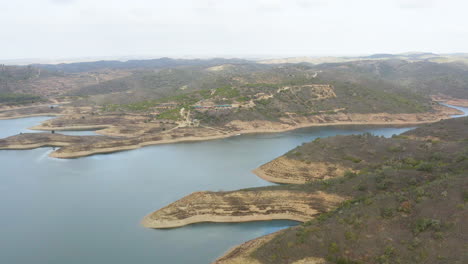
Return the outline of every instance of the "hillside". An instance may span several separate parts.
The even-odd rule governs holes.
[[[249,61],[241,59],[226,59],[222,58],[204,59],[184,59],[158,58],[160,59],[139,60],[117,61],[106,61],[84,62],[53,64],[35,64],[33,66],[50,71],[54,71],[66,73],[71,73],[88,72],[103,69],[142,69],[149,68],[147,69],[168,68],[182,66],[206,66],[233,63],[244,63]]]
[[[298,168],[295,162],[271,169],[289,169],[290,173],[278,173],[276,177],[286,182],[297,183],[294,179],[308,177],[309,173],[316,174],[315,165],[319,163],[321,175],[312,175],[305,184],[289,184],[228,192],[198,193],[189,196],[147,216],[142,223],[149,227],[167,227],[207,221],[239,221],[266,220],[270,214],[272,219],[289,219],[305,222],[300,225],[246,243],[230,251],[216,263],[403,263],[463,263],[467,260],[466,250],[467,230],[463,220],[467,218],[468,156],[468,118],[458,118],[423,126],[393,138],[378,137],[367,134],[356,136],[340,136],[316,140],[298,147],[279,158],[296,161],[310,167]],[[330,204],[331,196],[335,202]],[[429,134],[436,128],[434,135]]]
[[[362,80],[368,79],[376,81],[385,81],[406,89],[412,92],[433,95],[444,95],[459,98],[468,99],[468,67],[466,64],[454,63],[439,63],[424,61],[419,61],[413,62],[402,60],[378,60],[376,61],[358,61],[345,63],[317,65],[317,69],[322,70],[328,78],[339,78],[343,80],[353,81],[358,83]]]
[[[164,58],[154,60],[116,61],[104,61],[51,65],[3,66],[0,75],[0,96],[5,103],[31,104],[39,101],[62,100],[70,101],[74,106],[93,106],[96,112],[107,113],[122,113],[134,112],[152,114],[160,112],[164,103],[169,103],[174,112],[183,107],[193,109],[191,119],[196,119],[207,125],[219,126],[235,120],[246,121],[258,120],[279,121],[283,118],[304,117],[325,113],[365,114],[374,113],[419,113],[432,111],[431,95],[462,99],[468,99],[468,66],[455,63],[436,63],[423,60],[416,61],[398,60],[386,54],[385,60],[364,60],[314,65],[310,64],[262,64],[236,59],[185,60]],[[183,119],[183,116],[172,116],[176,119]],[[377,59],[380,55],[372,55]]]
[[[312,126],[362,124],[395,125],[428,123],[446,119],[459,112],[440,105],[434,100],[466,103],[466,68],[456,64],[439,64],[428,62],[411,62],[392,60],[376,60],[321,65],[299,64],[269,65],[239,60],[214,59],[210,60],[182,60],[160,59],[147,61],[101,62],[77,64],[21,66],[3,66],[0,75],[0,119],[44,115],[60,116],[55,119],[46,121],[34,129],[49,131],[54,130],[98,129],[97,133],[116,138],[104,144],[92,144],[84,140],[61,149],[51,155],[69,158],[134,148],[152,144],[218,138],[247,133],[278,132]],[[448,77],[451,82],[439,89],[437,81]],[[51,139],[40,139],[41,143],[46,143]],[[2,147],[9,149],[9,142]]]

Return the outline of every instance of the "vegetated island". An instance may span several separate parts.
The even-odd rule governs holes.
[[[65,130],[95,130],[101,137],[87,136],[79,137],[45,133],[25,133],[0,140],[0,149],[22,149],[50,146],[61,147],[49,154],[54,158],[73,158],[133,149],[148,145],[216,139],[249,133],[281,132],[304,127],[338,125],[411,125],[435,122],[460,113],[458,110],[439,105],[438,102],[451,102],[460,105],[468,101],[468,67],[461,58],[459,62],[436,62],[428,61],[426,55],[406,57],[361,58],[357,61],[317,64],[308,63],[286,64],[268,64],[236,59],[184,60],[163,59],[121,62],[111,61],[52,65],[0,66],[0,119],[47,115],[58,117],[47,121],[31,129],[57,132]]]
[[[466,249],[468,231],[465,222],[468,216],[468,116],[425,125],[391,138],[385,138],[366,134],[325,138],[306,143],[254,171],[262,177],[286,184],[225,192],[196,192],[143,218],[143,225],[152,228],[170,228],[200,222],[237,222],[261,220],[286,219],[304,222],[300,225],[252,240],[232,249],[213,263],[219,264],[244,263],[249,264],[278,263],[463,263],[467,260]]]

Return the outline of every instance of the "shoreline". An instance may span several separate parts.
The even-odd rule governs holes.
[[[147,228],[162,229],[176,228],[197,223],[212,222],[234,223],[260,221],[285,220],[289,220],[299,222],[305,222],[312,219],[318,214],[332,210],[349,198],[331,193],[320,191],[309,192],[293,190],[263,190],[259,191],[241,190],[236,191],[224,192],[195,192],[184,197],[145,216],[141,221],[142,226]]]
[[[264,222],[278,220],[287,220],[294,221],[302,223],[310,220],[310,218],[298,216],[290,214],[284,213],[280,214],[264,215],[234,216],[218,216],[214,215],[208,216],[196,216],[192,217],[182,220],[175,220],[167,221],[167,223],[158,223],[158,225],[152,225],[148,219],[149,215],[144,218],[141,222],[141,225],[147,228],[160,229],[171,229],[199,223],[241,223],[262,221]]]
[[[433,96],[432,99],[437,102],[442,103],[443,103],[454,106],[463,107],[468,107],[468,99],[462,99],[449,97],[441,96]]]
[[[53,131],[51,130],[58,131],[97,131],[112,127],[112,125],[98,125],[80,126],[76,126],[52,127],[48,128],[41,125],[38,125],[28,128],[29,130],[44,131]],[[105,135],[107,134],[103,134],[101,135]]]
[[[49,157],[60,158],[64,158],[68,159],[73,158],[77,158],[89,156],[97,154],[106,154],[137,149],[148,146],[153,146],[165,144],[184,143],[196,142],[223,139],[238,136],[238,134],[244,135],[259,134],[267,134],[288,132],[303,128],[316,127],[335,126],[344,125],[342,126],[359,125],[368,125],[391,126],[399,125],[406,126],[439,122],[442,119],[437,119],[439,120],[414,122],[408,122],[404,123],[399,121],[397,122],[374,122],[370,123],[366,122],[346,122],[324,123],[316,124],[318,123],[312,123],[305,125],[298,126],[290,128],[274,130],[266,129],[242,130],[216,136],[198,137],[187,137],[175,139],[170,139],[155,141],[142,142],[135,145],[125,146],[119,146],[94,150],[69,153],[63,154],[54,152],[50,153]],[[97,129],[96,133],[107,136],[105,133],[99,133]],[[72,130],[61,130],[64,131],[74,131]]]
[[[0,116],[0,120],[8,120],[17,119],[33,117],[50,117],[54,118],[59,116],[63,116],[65,114],[52,113],[48,114],[42,113],[38,113],[40,114],[30,114],[26,115],[10,116]]]
[[[304,128],[315,127],[338,126],[366,125],[385,126],[410,126],[437,122],[444,119],[449,119],[450,117],[445,118],[439,118],[431,120],[419,121],[411,121],[405,122],[401,121],[379,122],[364,122],[360,121],[354,122],[339,122],[317,123],[312,122],[300,124],[286,128],[268,129],[263,128],[239,130],[213,136],[200,137],[195,136],[172,139],[166,139],[162,140],[141,142],[134,145],[122,146],[118,146],[85,151],[79,151],[67,153],[62,153],[55,151],[49,154],[50,157],[68,159],[84,157],[99,154],[105,154],[136,149],[143,147],[150,146],[179,143],[196,142],[223,139],[241,135],[260,134],[282,133]],[[43,144],[35,144],[24,146],[20,148],[16,145],[14,149],[34,149],[36,145],[47,146],[53,144],[50,142]],[[71,127],[62,127],[59,131],[82,131],[85,129],[71,129]],[[100,129],[94,131],[100,135],[109,136],[104,133],[99,133]],[[54,147],[61,147],[62,145],[55,144]],[[98,126],[89,126],[87,128],[95,128]],[[9,146],[2,149],[13,149]],[[48,130],[40,130],[43,131],[50,131]]]
[[[463,112],[455,108],[444,106],[436,106],[434,112],[430,112],[410,114],[390,114],[386,113],[364,114],[349,114],[340,116],[308,117],[302,117],[299,119],[283,120],[276,122],[256,120],[252,121],[232,121],[225,126],[224,131],[220,128],[217,133],[205,136],[208,133],[201,131],[196,131],[197,128],[192,128],[195,135],[184,136],[175,138],[164,138],[156,140],[149,138],[145,142],[144,135],[130,134],[127,136],[117,136],[109,131],[115,125],[89,125],[54,127],[45,127],[41,124],[34,126],[28,129],[43,131],[84,131],[93,130],[97,134],[113,138],[115,146],[109,146],[100,148],[91,146],[90,149],[71,151],[59,149],[50,153],[49,157],[67,159],[84,157],[99,154],[105,154],[136,149],[147,146],[166,144],[194,142],[223,139],[241,135],[260,134],[282,133],[304,128],[317,127],[344,126],[412,126],[436,122],[446,119],[450,119],[452,115],[463,114]],[[18,145],[10,146],[6,146],[1,149],[29,149],[36,148],[37,145],[62,147],[64,144],[55,144],[53,142],[31,144],[19,147]],[[127,143],[118,141],[120,140],[135,139],[136,142]],[[161,135],[167,135],[174,137],[175,134],[168,134],[162,133]],[[270,182],[268,177],[260,177]],[[27,115],[29,116],[40,116],[39,114]],[[64,115],[62,114],[56,114],[52,116]],[[293,120],[294,124],[288,123]],[[21,118],[17,116],[14,118]]]
[[[262,179],[269,182],[279,184],[303,184],[307,183],[305,181],[295,180],[287,180],[279,178],[277,178],[267,175],[262,168],[265,164],[263,164],[263,165],[251,171],[253,174]]]
[[[222,255],[212,262],[211,264],[261,264],[258,262],[254,262],[250,259],[248,257],[249,254],[262,245],[262,244],[272,240],[275,237],[284,231],[286,229],[282,229],[272,233],[268,234],[252,239],[230,248]],[[236,262],[231,262],[231,259],[235,259],[236,258]]]

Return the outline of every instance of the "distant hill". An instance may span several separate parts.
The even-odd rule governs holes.
[[[459,98],[468,98],[468,66],[460,63],[438,63],[425,61],[411,62],[403,60],[385,60],[383,61],[359,61],[343,63],[328,64],[324,64],[316,66],[317,70],[322,70],[328,78],[332,78],[350,81],[357,81],[360,79],[370,79],[386,81],[408,89],[413,92],[428,94],[442,94]]]
[[[437,63],[424,60],[412,61],[396,59],[403,55],[381,54],[374,54],[371,59],[318,64],[304,63],[266,64],[237,59],[188,60],[164,58],[152,60],[110,61],[89,62],[53,65],[3,66],[0,70],[0,94],[5,93],[5,98],[27,98],[31,95],[47,98],[67,97],[81,105],[92,105],[108,110],[151,112],[162,102],[171,102],[181,107],[189,107],[208,105],[230,105],[231,110],[203,111],[196,118],[208,123],[218,124],[235,120],[276,120],[293,115],[300,117],[328,113],[420,113],[432,110],[430,95],[442,95],[455,98],[468,99],[468,66],[462,63]],[[422,57],[432,56],[432,53],[413,53],[404,56]],[[383,56],[387,59],[374,59]],[[15,97],[10,94],[20,94]]]
[[[161,59],[141,60],[115,61],[105,61],[83,62],[64,64],[37,64],[33,66],[52,71],[57,71],[67,73],[73,73],[94,71],[102,69],[125,69],[164,68],[182,66],[199,66],[201,65],[206,66],[233,63],[247,63],[247,60],[239,59],[225,59],[221,58],[209,59],[182,59],[160,58]]]
[[[374,59],[389,58],[393,58],[398,57],[398,55],[390,54],[372,54],[374,55],[364,56],[360,58]]]
[[[382,53],[369,55],[359,56],[341,56],[331,57],[333,56],[323,57],[318,56],[312,57],[294,57],[273,59],[269,59],[260,61],[260,63],[269,64],[299,63],[309,63],[319,65],[317,64],[330,63],[340,63],[357,61],[380,60],[391,60],[396,59],[409,61],[414,62],[421,61],[425,61],[441,63],[454,62],[458,62],[463,63],[468,65],[468,55],[465,53],[439,54],[432,53],[428,52],[409,52],[407,53],[396,54]]]

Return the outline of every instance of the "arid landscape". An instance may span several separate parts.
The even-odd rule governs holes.
[[[305,127],[337,125],[413,125],[434,122],[447,118],[461,112],[437,103],[444,102],[460,106],[466,105],[468,95],[461,85],[468,83],[466,76],[468,68],[463,62],[437,63],[428,61],[423,58],[412,62],[401,60],[363,60],[333,64],[269,64],[240,60],[213,59],[209,60],[179,60],[163,59],[148,61],[140,61],[51,65],[36,65],[24,67],[3,66],[0,85],[0,95],[4,98],[0,110],[0,118],[5,119],[48,115],[57,117],[31,129],[47,131],[94,130],[103,137],[84,137],[80,138],[50,134],[42,136],[23,134],[0,140],[0,149],[23,149],[44,146],[62,147],[50,155],[59,158],[72,158],[138,148],[143,146],[188,141],[195,141],[224,138],[241,134],[281,132]],[[422,72],[437,69],[438,75],[434,75],[430,81],[424,80],[424,86],[418,86]],[[443,84],[445,90],[436,91],[442,79],[457,73],[457,82]],[[58,93],[56,88],[58,82],[61,86]],[[384,74],[381,68],[389,69]]]
[[[468,125],[466,118],[451,119],[464,113],[450,106],[466,107],[468,103],[468,68],[463,60],[455,62],[437,62],[422,55],[413,58],[358,59],[324,64],[279,62],[214,59],[210,60],[183,60],[161,59],[146,61],[17,66],[2,66],[0,78],[0,119],[6,120],[38,116],[54,117],[30,128],[36,133],[20,133],[0,140],[0,150],[18,150],[53,147],[49,157],[68,159],[135,149],[151,145],[212,140],[250,134],[286,132],[302,128],[355,125],[414,126],[418,128],[388,139],[369,134],[320,138],[304,144],[253,170],[258,177],[278,185],[230,191],[203,191],[195,192],[144,217],[141,224],[146,228],[167,229],[205,222],[233,223],[276,220],[294,220],[303,224],[249,241],[229,251],[214,263],[437,263],[462,263],[466,258],[464,241],[467,234],[462,222],[466,215],[466,148]],[[62,131],[91,131],[97,135],[66,135]]]
[[[341,136],[315,140],[299,147],[254,171],[258,175],[286,185],[242,190],[232,192],[194,193],[147,216],[143,221],[143,225],[154,228],[176,227],[199,222],[221,222],[287,219],[303,222],[300,226],[291,228],[247,242],[233,249],[214,263],[387,263],[456,263],[462,263],[466,260],[465,243],[467,231],[465,226],[468,182],[465,176],[467,168],[467,140],[468,118],[459,118],[426,125],[392,138],[383,138],[367,134],[356,136]]]
[[[17,0],[0,2],[0,264],[468,264],[468,22],[466,15],[468,0],[287,0]]]

